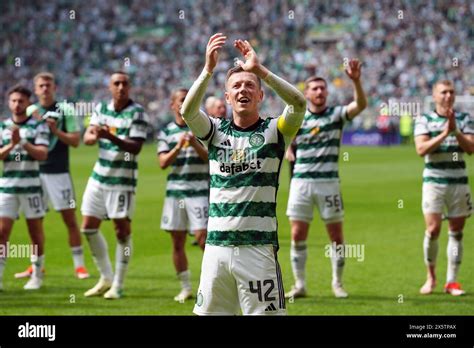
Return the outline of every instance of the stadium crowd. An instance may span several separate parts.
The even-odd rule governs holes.
[[[348,102],[353,95],[342,65],[344,57],[359,57],[364,63],[364,84],[372,109],[391,98],[416,98],[430,94],[431,84],[445,73],[455,82],[457,94],[472,94],[474,75],[474,2],[467,0],[430,2],[420,1],[328,1],[221,0],[217,1],[197,0],[158,1],[148,0],[98,1],[91,7],[88,2],[63,0],[52,2],[35,2],[7,1],[1,3],[0,31],[0,91],[3,95],[13,83],[26,83],[31,87],[33,75],[45,69],[55,74],[59,85],[59,95],[70,101],[98,101],[108,96],[106,81],[111,71],[125,68],[132,73],[135,99],[147,108],[155,128],[170,120],[169,99],[171,90],[179,86],[190,86],[202,67],[203,47],[210,34],[221,31],[227,34],[231,42],[236,38],[249,38],[267,65],[295,84],[300,83],[309,75],[315,73],[328,78],[332,102]],[[238,51],[228,44],[209,89],[210,93],[222,97],[226,70],[232,65]],[[281,111],[281,105],[275,96],[268,95],[263,108],[270,116]],[[2,111],[8,110],[3,102]]]

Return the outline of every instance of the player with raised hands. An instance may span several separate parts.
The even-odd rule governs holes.
[[[306,297],[306,282],[305,271],[307,255],[307,240],[315,204],[318,209],[331,241],[332,289],[336,297],[343,298],[349,296],[342,285],[342,276],[345,262],[344,255],[343,217],[344,213],[338,168],[338,164],[342,131],[345,122],[349,121],[361,113],[368,103],[361,82],[361,63],[356,59],[350,59],[345,70],[352,82],[354,90],[354,100],[347,105],[327,106],[328,88],[325,78],[313,76],[306,80],[304,92],[308,102],[308,106],[303,123],[291,147],[288,148],[287,155],[288,160],[296,158],[291,180],[287,211],[291,226],[291,239],[290,257],[295,283],[291,290],[285,295],[289,298]]]
[[[424,295],[431,294],[437,285],[436,272],[436,265],[438,250],[438,239],[441,231],[443,215],[447,218],[449,226],[447,250],[448,265],[447,270],[447,278],[444,288],[445,292],[455,296],[463,295],[465,293],[457,279],[458,274],[463,255],[463,231],[466,220],[473,212],[472,200],[464,158],[464,153],[470,154],[474,152],[474,118],[467,113],[453,110],[455,98],[454,82],[447,80],[442,80],[435,83],[433,87],[433,97],[435,104],[435,109],[418,117],[415,123],[415,141],[417,153],[425,158],[425,168],[423,172],[422,207],[426,227],[423,245],[425,263],[427,270],[427,278],[419,293]]]
[[[207,240],[202,265],[201,277],[194,312],[199,315],[233,315],[241,312],[246,315],[286,314],[284,295],[281,273],[277,258],[278,245],[276,209],[276,199],[280,169],[285,150],[300,127],[306,106],[304,96],[294,87],[271,72],[261,64],[255,51],[248,41],[236,40],[233,46],[243,55],[243,60],[237,60],[237,65],[227,72],[225,88],[225,100],[232,110],[232,120],[211,118],[199,109],[209,81],[217,64],[220,50],[226,42],[227,37],[218,32],[210,38],[207,46],[205,67],[189,91],[182,106],[182,114],[191,131],[208,146],[210,171],[210,202]],[[261,80],[276,92],[287,105],[280,117],[263,117],[259,111],[264,95],[261,85]]]

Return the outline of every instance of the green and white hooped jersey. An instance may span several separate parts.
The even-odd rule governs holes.
[[[307,110],[302,125],[297,134],[294,141],[296,145],[296,160],[292,178],[319,181],[330,181],[339,180],[338,167],[339,152],[343,126],[345,121],[347,121],[347,106],[327,107],[321,114],[315,114]]]
[[[138,170],[138,166],[137,162],[138,156],[124,151],[107,139],[101,139],[98,140],[99,146],[99,157],[93,169],[90,179],[97,185],[102,188],[107,190],[130,191],[134,191],[137,183]],[[90,125],[108,126],[112,134],[121,139],[131,138],[141,140],[146,140],[149,119],[142,106],[130,100],[128,106],[118,113],[114,110],[113,101],[108,103],[102,102],[97,105],[93,113],[90,121]]]
[[[449,135],[440,145],[435,151],[424,156],[425,164],[425,168],[423,172],[423,182],[428,183],[444,185],[468,184],[468,180],[466,168],[466,164],[463,158],[464,150],[460,147],[455,135]],[[437,136],[444,130],[447,118],[441,116],[434,111],[422,114],[416,118],[414,132],[414,136],[427,135],[431,138]],[[467,113],[459,112],[455,112],[455,116],[457,127],[462,133],[469,134],[474,134],[474,118]]]
[[[167,178],[166,197],[180,198],[195,197],[207,197],[209,194],[209,165],[207,161],[203,161],[199,156],[196,150],[191,146],[187,146],[186,148],[182,148],[179,154],[175,160],[171,165],[171,170]],[[172,122],[159,132],[157,154],[171,151],[176,145],[183,134],[190,131],[187,125],[180,126],[174,122]]]
[[[256,245],[272,244],[278,247],[276,208],[276,201],[280,169],[285,150],[285,140],[277,127],[278,118],[259,119],[255,125],[243,130],[235,126],[232,120],[210,118],[211,122],[211,129],[208,135],[202,140],[208,143],[210,174],[210,199],[207,244],[223,246]]]
[[[23,194],[40,193],[42,192],[39,174],[39,162],[29,155],[19,143],[3,161],[3,174],[0,180],[0,193],[17,194]],[[20,128],[20,137],[35,145],[40,145],[49,146],[49,127],[43,122],[39,122],[30,116],[24,123],[16,124],[11,118],[5,121],[0,123],[0,146],[7,146],[11,141],[11,127],[16,126]]]

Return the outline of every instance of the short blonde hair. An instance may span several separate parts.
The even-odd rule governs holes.
[[[55,77],[52,73],[46,72],[41,72],[35,75],[33,80],[35,84],[38,81],[36,80],[43,79],[49,81],[51,81],[55,83]]]
[[[454,85],[453,81],[449,80],[437,80],[433,86],[432,91],[434,92],[438,85],[443,85],[447,86],[454,87]]]

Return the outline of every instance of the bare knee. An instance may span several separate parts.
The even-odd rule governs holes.
[[[115,230],[117,239],[122,243],[127,241],[131,233],[130,224],[128,223],[116,223],[115,226]]]
[[[427,225],[426,231],[427,235],[429,235],[431,239],[438,239],[439,236],[441,231],[441,223],[434,222]]]
[[[185,246],[186,232],[180,232],[174,231],[170,234],[172,235],[173,252],[176,253],[183,253],[184,251]]]
[[[8,241],[9,233],[10,232],[8,227],[7,226],[3,226],[0,222],[0,244],[3,244],[7,242]]]
[[[5,244],[8,240],[8,236],[9,234],[7,230],[3,228],[0,228],[0,244]]]
[[[82,222],[81,229],[84,230],[99,229],[99,228],[101,224],[101,220],[95,217],[89,216],[83,216],[83,220]]]
[[[291,228],[292,240],[297,241],[303,241],[307,239],[309,224],[305,222],[301,221],[291,221]]]
[[[461,218],[454,218],[449,220],[449,230],[455,232],[459,232],[463,230],[465,223],[465,218],[463,217],[459,217]]]
[[[119,241],[122,242],[122,243],[127,241],[130,235],[131,234],[129,229],[123,228],[117,228],[116,231],[116,236]]]
[[[62,216],[64,223],[68,229],[69,231],[78,229],[78,227],[75,214],[74,215],[74,210],[69,211],[69,210],[65,211],[62,211]]]

